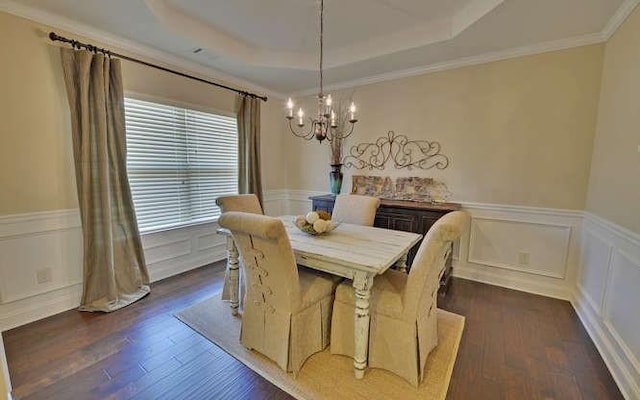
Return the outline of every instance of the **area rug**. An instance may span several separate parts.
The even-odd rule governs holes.
[[[331,354],[328,349],[311,356],[305,363],[297,378],[290,373],[285,373],[273,362],[256,352],[245,349],[239,341],[241,316],[232,316],[228,303],[223,302],[218,295],[192,306],[176,314],[177,318],[275,385],[299,400],[332,399],[425,399],[434,400],[445,399],[464,326],[465,317],[442,310],[438,310],[438,326],[439,344],[430,355],[427,361],[427,372],[420,386],[416,388],[395,374],[379,369],[368,369],[363,379],[357,381],[354,377],[352,358]]]

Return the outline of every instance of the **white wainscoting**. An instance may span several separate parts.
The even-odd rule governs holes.
[[[582,212],[578,211],[462,202],[463,209],[472,216],[469,231],[461,238],[458,248],[457,260],[454,264],[454,275],[465,278],[542,295],[568,300],[572,298],[579,257],[579,246]]]
[[[639,235],[589,213],[584,213],[581,266],[576,283],[576,291],[573,304],[576,311],[607,365],[626,399],[640,399],[640,239]]]
[[[570,300],[573,295],[577,266],[579,258],[579,234],[583,212],[579,211],[462,202],[463,209],[471,214],[471,226],[454,249],[454,275],[465,278],[547,296]],[[287,203],[280,206],[281,214],[302,214],[308,212],[311,208],[310,196],[325,194],[321,192],[298,190],[281,190],[278,197]],[[519,262],[520,252],[528,253],[528,263]]]
[[[82,237],[79,213],[77,209],[4,216],[0,217],[0,332],[77,307],[80,301],[82,276]],[[172,230],[141,235],[151,281],[157,281],[222,259],[226,256],[224,239],[216,234],[217,223],[211,223]],[[288,190],[272,190],[264,193],[264,212],[270,215],[294,214],[301,210],[300,195]],[[43,283],[38,283],[37,274],[43,271],[49,271],[50,279]]]
[[[570,300],[626,398],[640,400],[640,272],[640,236],[593,215],[579,211],[485,204],[462,202],[463,207],[471,216],[471,226],[454,249],[454,275],[465,278],[528,292]],[[0,330],[4,330],[66,310],[76,307],[80,298],[81,256],[80,224],[76,209],[0,217]],[[221,259],[225,256],[223,239],[215,235],[216,223],[143,235],[143,243],[151,277],[155,281]],[[324,192],[282,189],[264,192],[264,210],[268,215],[303,214],[311,209],[310,197]],[[36,275],[41,268],[52,268],[51,282],[37,284]],[[521,253],[528,253],[525,261]]]
[[[82,235],[78,210],[59,210],[53,211],[0,217],[0,331],[10,329],[78,306],[81,294],[82,270]],[[146,234],[141,236],[151,281],[156,281],[223,259],[225,255],[224,239],[215,234],[217,223],[208,223],[168,231]],[[49,275],[45,282],[38,283],[37,275],[43,272]]]

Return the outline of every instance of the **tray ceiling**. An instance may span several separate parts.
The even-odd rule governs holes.
[[[527,48],[559,48],[602,40],[602,33],[621,12],[638,4],[634,0],[325,0],[325,81],[330,86],[345,85],[349,82],[363,82],[375,80],[379,77],[425,70],[460,60],[475,58]],[[318,46],[318,0],[109,0],[20,0],[19,5],[84,26],[129,40],[280,93],[313,91],[317,83]]]

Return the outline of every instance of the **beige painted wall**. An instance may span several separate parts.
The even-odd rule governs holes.
[[[606,45],[605,50],[602,85],[587,204],[587,210],[640,234],[640,7],[637,7]]]
[[[4,13],[0,13],[0,50],[7,58],[0,63],[0,122],[0,134],[2,138],[0,149],[0,215],[73,208],[77,207],[73,168],[68,106],[57,45],[51,43],[46,36],[50,28]],[[231,92],[125,61],[122,65],[125,91],[210,110],[216,110],[228,113],[233,111],[235,94]],[[282,107],[279,100],[273,99],[262,105],[263,183],[265,189],[283,188],[284,183],[282,169],[283,158],[281,141],[284,124],[279,117]]]
[[[438,141],[451,162],[447,170],[409,171],[390,168],[379,174],[398,176],[434,176],[446,182],[453,194],[453,200],[571,209],[584,209],[600,83],[603,46],[593,45],[567,50],[519,58],[359,87],[351,91],[359,107],[359,122],[349,144],[372,141],[392,130],[409,138]],[[328,149],[315,142],[306,142],[285,134],[287,154],[299,168],[287,168],[287,186],[291,188],[328,191]],[[349,170],[342,191],[350,191],[350,175],[356,171]],[[307,112],[313,111],[308,103]]]

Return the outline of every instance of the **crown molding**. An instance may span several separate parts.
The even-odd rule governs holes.
[[[174,55],[107,32],[56,14],[19,3],[12,0],[0,0],[0,11],[4,12],[77,35],[96,41],[103,45],[119,49],[131,54],[186,72],[191,73],[223,83],[237,86],[241,89],[255,92],[280,99],[287,97],[282,93],[263,87],[212,68],[195,63]]]
[[[607,23],[601,32],[548,42],[469,57],[397,71],[390,72],[324,86],[326,91],[332,91],[346,89],[414,76],[487,63],[519,57],[538,54],[605,42],[611,37],[640,3],[640,0],[625,0]],[[317,88],[311,88],[291,93],[291,96],[309,96],[317,93]]]
[[[209,23],[201,21],[197,16],[187,14],[167,0],[144,0],[147,7],[161,24],[183,37],[191,39],[195,43],[213,53],[246,65],[275,68],[286,68],[313,71],[318,67],[315,49],[310,53],[308,49],[284,50],[258,46],[237,35],[230,34]],[[451,14],[431,20],[427,23],[408,26],[401,30],[390,33],[372,35],[334,48],[325,49],[325,60],[324,64],[327,69],[348,65],[397,52],[416,48],[453,39],[506,0],[467,0],[467,4],[459,10],[452,10]],[[400,6],[401,10],[408,13],[406,9]],[[386,4],[389,9],[396,8]]]
[[[603,30],[602,33],[604,40],[609,40],[626,19],[640,3],[640,0],[625,0],[623,3],[609,21]]]
[[[5,12],[91,39],[164,64],[192,73],[238,86],[244,89],[262,93],[278,99],[284,99],[289,96],[306,96],[316,94],[317,90],[315,87],[293,92],[287,94],[263,87],[212,68],[201,65],[157,49],[106,32],[52,13],[18,3],[13,0],[0,0],[0,11]],[[640,0],[625,0],[607,23],[601,32],[494,52],[396,71],[369,76],[325,86],[326,90],[332,91],[346,89],[430,73],[493,62],[525,56],[538,54],[605,42],[611,37],[640,3]]]
[[[414,76],[443,71],[504,60],[514,58],[562,50],[604,42],[606,39],[602,33],[596,33],[564,39],[495,52],[487,53],[480,55],[456,59],[440,63],[431,64],[413,68],[385,73],[329,85],[325,85],[325,91],[333,91],[378,83],[391,80],[395,80]],[[316,88],[291,93],[292,96],[306,96],[318,93]]]

